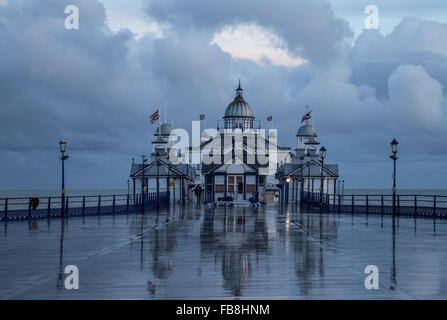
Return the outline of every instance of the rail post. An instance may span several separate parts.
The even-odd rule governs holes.
[[[436,217],[437,205],[437,197],[438,196],[434,195],[433,206],[433,217]]]
[[[126,213],[129,213],[129,194],[127,195],[126,208]]]
[[[112,211],[112,213],[115,213],[115,195],[113,195]]]
[[[32,204],[31,201],[31,197],[29,198],[28,211],[28,219],[31,219],[31,208]]]
[[[370,213],[369,212],[369,198],[367,194],[366,196],[366,214]]]
[[[415,195],[414,198],[414,215],[417,216],[417,195]]]
[[[99,194],[98,199],[98,216],[100,214],[101,210],[101,197]]]
[[[50,218],[51,210],[51,197],[49,197],[48,200],[47,213],[47,217]]]
[[[352,195],[352,202],[351,200],[352,204],[351,209],[353,215],[354,213],[354,195]]]
[[[82,209],[82,216],[85,216],[85,196],[83,196]]]
[[[67,196],[66,199],[65,212],[64,216],[68,217],[68,212],[69,212],[68,208],[69,202],[69,196]]]
[[[8,218],[8,198],[6,198],[5,201],[5,208],[4,217],[4,221],[6,222]]]
[[[381,214],[383,217],[384,213],[384,197],[382,193],[381,198]]]
[[[341,197],[339,193],[338,195],[338,213],[342,212],[341,211]]]

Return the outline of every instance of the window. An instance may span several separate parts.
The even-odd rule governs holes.
[[[242,176],[237,176],[237,185],[238,193],[243,193],[243,187]]]

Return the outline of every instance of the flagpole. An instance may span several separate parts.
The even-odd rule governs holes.
[[[311,116],[312,122],[312,127],[314,127],[314,116],[313,115]],[[313,113],[313,108],[312,106],[311,112]]]

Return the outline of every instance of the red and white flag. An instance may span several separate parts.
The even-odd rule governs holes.
[[[267,121],[272,121],[272,119],[273,119],[271,115],[267,117]]]
[[[152,125],[156,120],[160,119],[159,118],[159,110],[158,110],[152,114],[150,120]]]
[[[205,114],[200,114],[200,120],[205,120]]]
[[[311,112],[313,111],[310,111],[306,113],[302,118],[301,123],[305,121],[306,120],[310,119],[311,117]]]

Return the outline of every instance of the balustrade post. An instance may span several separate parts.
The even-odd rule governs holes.
[[[113,200],[112,209],[112,213],[115,213],[115,195],[113,195]]]
[[[400,215],[400,195],[397,195],[397,214]]]
[[[417,195],[415,195],[414,198],[414,215],[417,216]]]
[[[98,199],[98,216],[100,214],[101,210],[101,197],[99,194]]]
[[[370,196],[366,195],[366,214],[370,213],[369,212],[369,197]]]
[[[381,195],[381,214],[383,217],[384,213],[384,197],[385,196]]]
[[[69,203],[69,198],[67,195],[66,200],[65,210],[65,214],[64,216],[68,217],[68,213],[69,211],[68,207]]]
[[[8,218],[8,198],[6,198],[5,201],[5,208],[4,217],[4,221],[6,222]]]
[[[127,195],[126,206],[126,212],[129,213],[129,194]]]
[[[29,198],[28,209],[28,219],[31,219],[31,210],[32,204],[31,197]]]
[[[82,209],[82,216],[85,216],[85,196],[83,196]]]
[[[47,213],[47,217],[50,218],[51,210],[51,197],[48,198]]]
[[[354,214],[354,195],[352,195],[351,198],[352,198],[351,201],[351,213]]]
[[[433,206],[433,216],[436,217],[437,209],[437,197],[438,196],[434,195]]]

